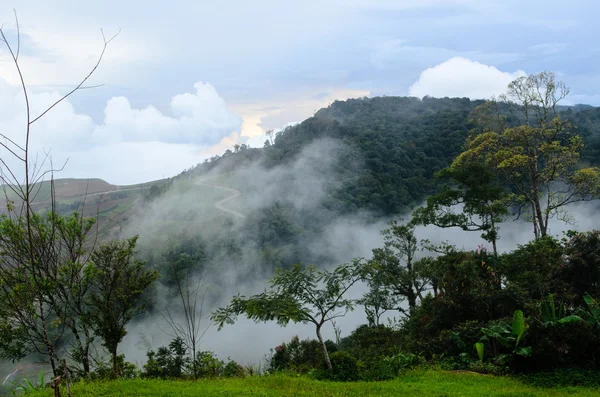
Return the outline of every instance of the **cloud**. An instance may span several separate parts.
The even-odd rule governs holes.
[[[204,145],[214,145],[232,132],[240,129],[242,121],[238,115],[228,109],[224,99],[220,97],[214,87],[208,83],[195,83],[196,94],[188,93],[177,95],[172,98],[170,106],[174,117],[163,114],[152,105],[142,109],[133,109],[126,97],[117,97],[109,100],[105,109],[105,115],[104,124],[97,129],[95,136],[99,142],[108,141],[144,142],[155,141],[170,143]]]
[[[106,102],[104,122],[97,124],[86,114],[77,113],[69,99],[61,102],[31,127],[31,159],[38,155],[38,166],[49,152],[56,167],[69,159],[68,166],[56,177],[99,177],[116,184],[130,184],[172,176],[202,161],[206,150],[230,138],[238,139],[242,118],[228,108],[224,100],[210,83],[195,83],[195,93],[176,94],[170,101],[170,115],[160,111],[154,105],[139,109],[133,108],[126,97],[115,97]],[[27,121],[22,91],[0,78],[0,132],[23,147]],[[62,96],[56,92],[30,93],[29,98],[32,108],[31,114],[35,117]],[[24,175],[21,164],[3,148],[0,155],[21,179]]]
[[[454,57],[438,65],[423,71],[418,79],[409,89],[409,96],[423,97],[427,95],[435,97],[468,97],[474,99],[488,98],[505,93],[509,83],[520,76],[524,76],[526,72],[519,70],[513,73],[503,72],[494,67],[460,57]]]

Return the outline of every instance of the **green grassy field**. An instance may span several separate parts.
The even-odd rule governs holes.
[[[195,396],[331,396],[500,396],[600,396],[600,391],[592,389],[576,387],[556,389],[541,389],[526,385],[510,378],[487,376],[470,373],[453,373],[438,371],[431,371],[423,373],[411,373],[392,381],[380,382],[372,382],[338,383],[312,380],[306,377],[295,377],[280,375],[247,378],[243,379],[225,379],[190,381],[131,380],[81,383],[75,384],[72,389],[72,397],[111,396],[157,396],[178,396],[182,397]],[[49,389],[46,393],[28,394],[37,397],[53,395]]]

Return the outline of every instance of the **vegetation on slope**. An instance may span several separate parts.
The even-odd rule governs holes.
[[[426,372],[410,372],[395,380],[373,383],[346,383],[315,381],[305,377],[295,377],[279,375],[233,379],[203,380],[192,382],[157,380],[123,380],[108,382],[83,382],[74,384],[72,389],[73,397],[96,397],[120,395],[134,397],[159,396],[239,396],[338,396],[342,397],[357,396],[474,396],[537,396],[541,397],[576,396],[598,396],[600,393],[596,388],[574,387],[551,389],[536,388],[508,378],[488,376],[471,373],[457,373],[434,371]],[[32,397],[52,396],[51,390],[43,392],[31,393]]]

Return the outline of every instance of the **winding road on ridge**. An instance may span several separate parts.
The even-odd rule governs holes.
[[[211,184],[205,183],[201,181],[198,181],[194,183],[199,186],[204,186],[222,190],[232,193],[223,199],[222,199],[214,204],[214,207],[221,211],[242,219],[246,217],[245,215],[237,211],[224,207],[223,205],[228,202],[240,196],[241,192],[235,189]]]

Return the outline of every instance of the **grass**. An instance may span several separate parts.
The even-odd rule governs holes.
[[[98,382],[76,383],[72,389],[73,397],[120,396],[142,397],[151,396],[176,396],[180,397],[203,396],[317,396],[321,397],[384,396],[535,396],[600,396],[600,391],[589,388],[574,387],[555,389],[544,389],[526,385],[511,378],[487,376],[470,373],[455,373],[439,371],[410,373],[395,380],[383,382],[369,382],[341,383],[318,381],[303,377],[277,375],[239,379],[224,379],[189,381],[144,380],[140,379]],[[27,395],[40,397],[52,395],[51,390]]]

